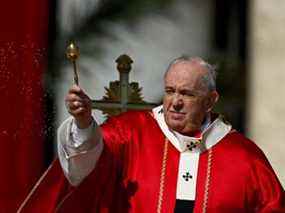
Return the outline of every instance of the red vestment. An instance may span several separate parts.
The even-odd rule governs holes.
[[[128,112],[110,120],[102,125],[104,142],[104,150],[93,172],[77,187],[71,187],[61,171],[58,160],[56,161],[22,208],[22,212],[54,212],[57,207],[58,212],[79,212],[122,213],[126,212],[141,213],[151,213],[157,210],[164,145],[166,139],[155,119],[147,112]],[[212,162],[207,207],[207,212],[213,213],[224,212],[230,213],[257,212],[285,212],[285,193],[275,174],[263,153],[255,144],[237,132],[230,132],[219,142],[212,147]],[[177,178],[180,152],[169,142],[165,175],[164,190],[162,201],[162,212],[173,212],[175,207]],[[207,150],[200,154],[194,213],[202,213],[209,151]]]

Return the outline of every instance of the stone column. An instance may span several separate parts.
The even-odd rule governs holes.
[[[283,186],[285,186],[285,99],[285,13],[285,0],[279,0],[270,1],[264,0],[252,0],[249,9],[249,18],[250,22],[249,27],[250,35],[248,45],[249,43],[249,85],[248,83],[249,94],[248,127],[249,137],[254,140],[265,153],[269,159]]]

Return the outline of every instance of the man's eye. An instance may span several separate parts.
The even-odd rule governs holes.
[[[196,96],[192,93],[185,93],[184,96],[189,97],[193,97]]]
[[[194,97],[195,96],[194,93],[190,92],[188,92],[184,91],[186,92],[181,92],[182,95],[186,97]]]
[[[173,94],[175,92],[172,90],[165,90],[165,93],[169,95]]]

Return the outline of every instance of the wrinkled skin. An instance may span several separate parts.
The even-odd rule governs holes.
[[[205,83],[202,79],[207,72],[207,70],[197,62],[193,61],[181,61],[171,66],[165,76],[165,92],[163,102],[163,109],[166,122],[169,128],[182,134],[186,135],[190,135],[195,131],[199,130],[207,114],[210,113],[219,96],[216,90],[210,91]]]

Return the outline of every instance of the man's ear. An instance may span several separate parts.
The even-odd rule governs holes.
[[[219,95],[217,91],[215,89],[213,92],[212,90],[207,98],[206,105],[206,112],[209,113],[211,111],[218,100],[219,99]]]

